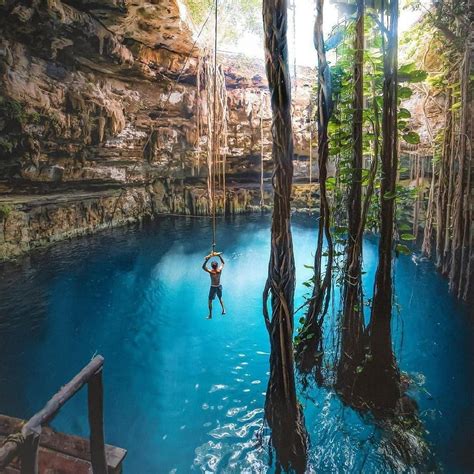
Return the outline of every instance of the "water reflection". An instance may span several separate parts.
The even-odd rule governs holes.
[[[274,459],[267,448],[268,432],[262,429],[264,402],[269,369],[269,343],[261,312],[261,295],[266,276],[269,248],[269,217],[240,217],[218,222],[218,241],[227,256],[223,283],[229,315],[206,321],[208,279],[200,267],[203,256],[209,252],[210,230],[208,219],[162,219],[140,228],[121,229],[62,243],[31,255],[18,263],[0,265],[0,412],[27,418],[40,408],[50,395],[98,351],[105,356],[105,416],[107,441],[129,449],[124,472],[140,473],[206,471],[223,472],[266,472]],[[466,309],[447,295],[447,285],[425,261],[416,265],[408,258],[400,258],[395,269],[401,314],[394,320],[395,348],[401,368],[414,376],[421,388],[413,387],[411,395],[417,400],[438,463],[448,472],[471,472],[470,441],[474,435],[470,418],[474,353],[471,346],[472,328]],[[376,472],[392,470],[400,458],[381,430],[343,406],[332,392],[316,388],[300,396],[311,441],[309,456],[310,471],[319,472]],[[298,283],[310,277],[310,271],[302,266],[311,263],[315,237],[314,224],[310,219],[295,219],[294,235]],[[83,394],[72,400],[53,425],[58,429],[88,436],[86,401]],[[364,285],[371,290],[376,252],[374,242],[366,241],[364,249],[367,265]],[[297,306],[306,289],[298,284]]]

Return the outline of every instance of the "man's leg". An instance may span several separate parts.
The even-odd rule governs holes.
[[[224,309],[224,304],[222,298],[219,298],[219,301],[221,305],[222,309],[222,313],[223,315],[226,314],[225,307]]]
[[[212,299],[209,298],[208,302],[209,312],[209,316],[208,314],[207,319],[212,319]]]
[[[222,298],[222,286],[219,286],[217,290],[217,295],[222,308],[222,313],[223,315],[226,314],[225,307],[224,309],[224,304]]]

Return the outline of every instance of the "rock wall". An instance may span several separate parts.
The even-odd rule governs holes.
[[[154,2],[123,0],[7,0],[0,5],[0,172],[0,254],[6,257],[44,243],[139,219],[156,213],[205,214],[209,212],[206,165],[209,133],[207,122],[210,106],[207,102],[206,85],[197,79],[205,54],[198,43],[195,31],[180,0]],[[226,197],[221,183],[217,196],[217,212],[237,213],[260,207],[261,138],[263,134],[263,166],[266,182],[271,178],[271,112],[263,62],[222,54],[219,59],[226,86],[227,128],[226,167]],[[295,163],[296,176],[304,181],[308,175],[309,135],[308,104],[314,73],[302,68],[294,99],[295,149],[298,159]],[[271,197],[266,190],[267,203]]]
[[[178,174],[182,168],[184,142],[195,125],[188,121],[194,102],[195,88],[188,84],[175,85],[172,80],[187,57],[184,77],[189,77],[197,61],[191,48],[192,33],[180,13],[179,3],[173,0],[155,5],[142,2],[142,8],[123,2],[108,2],[97,12],[95,2],[49,0],[28,2],[15,2],[2,8],[2,36],[0,46],[0,67],[2,86],[0,129],[2,133],[0,178],[15,191],[30,190],[39,183],[52,183],[64,189],[93,184],[105,186],[148,180],[150,174]],[[143,149],[153,130],[159,130],[163,145],[158,160],[143,160]]]
[[[137,221],[153,214],[153,207],[151,195],[143,190],[131,189],[122,193],[118,191],[112,194],[108,192],[77,193],[73,195],[68,195],[66,200],[63,195],[53,195],[41,198],[28,196],[15,199],[13,206],[9,203],[9,207],[4,209],[3,214],[0,218],[0,259],[13,257],[37,247],[43,246],[65,239],[94,232],[110,227]],[[0,199],[0,211],[2,203]]]
[[[209,203],[206,189],[186,185],[182,180],[174,181],[168,179],[163,181],[155,181],[152,185],[145,188],[132,188],[112,191],[78,192],[67,194],[54,194],[39,196],[26,195],[4,198],[0,197],[0,260],[17,256],[32,249],[48,245],[58,241],[95,232],[117,226],[138,222],[145,218],[153,218],[160,214],[209,215]],[[235,214],[259,210],[259,197],[255,190],[237,189],[227,189],[225,200],[223,191],[217,194],[217,212],[221,214],[225,212]]]

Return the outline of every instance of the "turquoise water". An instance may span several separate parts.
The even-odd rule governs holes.
[[[219,222],[218,241],[227,261],[222,280],[228,315],[221,317],[216,306],[212,322],[205,319],[209,278],[201,269],[202,258],[209,250],[210,227],[207,218],[164,218],[143,226],[116,230],[63,243],[23,258],[19,263],[0,265],[0,412],[26,418],[34,414],[61,385],[75,374],[96,352],[105,356],[105,425],[107,442],[129,449],[125,473],[206,472],[266,472],[273,459],[266,446],[267,430],[261,435],[264,396],[268,375],[268,340],[261,313],[261,298],[269,254],[269,217],[243,216]],[[423,386],[410,392],[418,402],[435,458],[433,469],[453,473],[467,473],[473,471],[472,444],[474,437],[472,400],[474,351],[472,344],[472,325],[467,308],[448,295],[446,283],[427,262],[415,262],[409,257],[399,258],[395,272],[400,315],[394,319],[395,345],[400,366]],[[342,405],[330,390],[314,389],[310,399],[301,397],[311,441],[310,469],[317,473],[411,471],[396,454],[384,448],[385,436],[373,424]],[[302,266],[311,262],[315,239],[314,220],[299,217],[293,221],[298,284],[297,301],[301,301],[309,271]],[[88,436],[85,390],[65,406],[52,425],[59,430]],[[370,288],[376,262],[376,242],[369,239],[365,241],[366,285]]]

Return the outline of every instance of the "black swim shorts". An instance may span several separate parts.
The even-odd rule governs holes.
[[[222,298],[222,285],[218,285],[220,286],[212,286],[210,287],[209,296],[209,300],[214,300],[216,295],[219,297],[217,298]]]

